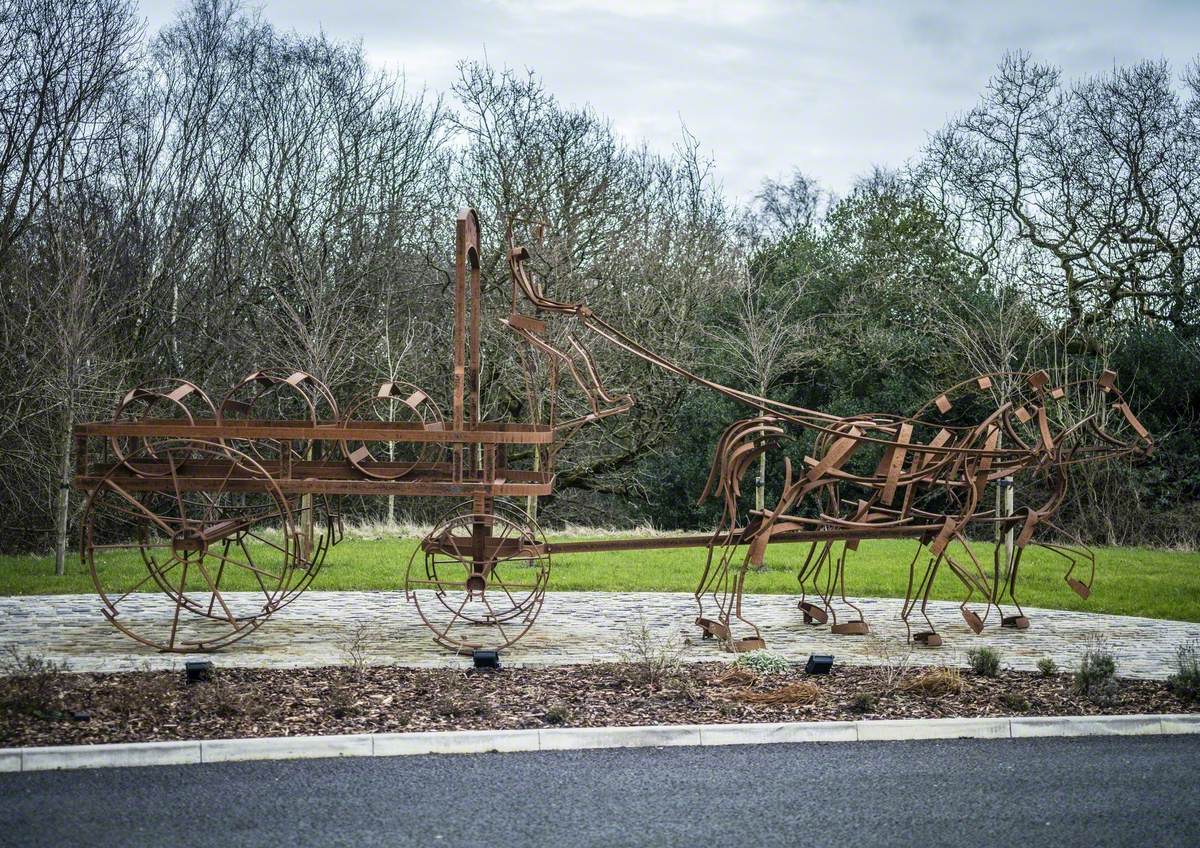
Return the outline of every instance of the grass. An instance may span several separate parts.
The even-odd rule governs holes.
[[[1200,553],[1127,548],[1097,548],[1097,575],[1091,598],[1085,601],[1074,594],[1063,580],[1063,560],[1040,548],[1030,548],[1023,559],[1018,596],[1028,606],[1195,621],[1200,621]],[[555,555],[549,588],[560,591],[693,591],[704,564],[704,548]],[[329,552],[324,568],[312,585],[315,590],[390,590],[402,587],[405,570],[417,543],[413,538],[348,538]],[[869,540],[847,559],[847,593],[853,596],[903,597],[915,541]],[[92,580],[76,558],[70,559],[66,576],[54,577],[52,556],[0,556],[0,595],[93,593]],[[803,545],[777,545],[769,549],[766,570],[747,575],[747,593],[797,593],[795,570],[808,548]],[[104,555],[103,563],[128,587],[146,574],[136,554]],[[933,598],[961,600],[962,585],[943,568],[934,586]],[[238,574],[233,581],[227,575],[222,585],[232,589],[255,589],[249,574]],[[991,545],[979,544],[975,552],[982,562],[991,563]]]

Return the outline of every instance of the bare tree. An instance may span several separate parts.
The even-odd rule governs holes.
[[[0,4],[0,262],[4,259],[47,199],[47,184],[54,179],[56,165],[81,136],[92,132],[109,117],[103,113],[114,83],[133,68],[134,50],[140,35],[131,0],[3,0]]]
[[[543,222],[544,236],[533,248],[534,268],[547,292],[562,300],[586,300],[592,308],[657,349],[673,351],[685,363],[700,360],[698,325],[707,294],[725,289],[738,264],[729,246],[730,219],[695,140],[686,131],[672,156],[660,156],[621,143],[607,122],[589,110],[564,108],[545,90],[537,77],[465,63],[453,91],[459,104],[455,124],[464,142],[456,169],[460,192],[479,208],[486,232],[502,234],[510,220]],[[559,457],[558,483],[595,519],[599,501],[587,495],[641,495],[638,460],[664,443],[671,430],[672,413],[687,390],[683,384],[600,343],[593,347],[601,373],[620,376],[615,385],[638,398],[633,411],[583,431]],[[485,240],[483,262],[485,286],[505,292],[486,307],[484,327],[486,404],[490,414],[533,416],[512,345],[498,319],[509,308],[503,242],[494,236]],[[580,400],[563,394],[564,416]],[[574,508],[559,502],[559,516]]]
[[[799,231],[813,228],[827,209],[831,198],[816,181],[796,169],[786,181],[779,181],[769,178],[764,181],[749,210],[743,228],[751,243],[757,243],[763,239],[778,240]]]
[[[1063,341],[1080,351],[1100,352],[1114,323],[1126,319],[1163,322],[1189,337],[1198,325],[1200,201],[1194,188],[1200,180],[1200,137],[1194,129],[1200,96],[1195,70],[1184,77],[1185,100],[1177,92],[1165,62],[1143,62],[1064,87],[1059,70],[1019,53],[1005,57],[979,105],[934,136],[918,174],[928,194],[958,236],[957,244],[985,270],[1016,241],[1031,247],[1036,262],[1029,266],[1028,295],[1060,317]]]
[[[816,325],[818,317],[811,313],[804,315],[799,308],[808,294],[803,281],[794,281],[789,291],[775,292],[746,271],[733,293],[736,320],[733,324],[706,328],[705,333],[710,342],[710,354],[716,366],[734,382],[745,384],[760,396],[769,396],[780,381],[804,365],[818,359]],[[766,453],[759,456],[759,470],[755,482],[755,509],[763,510],[765,506]]]

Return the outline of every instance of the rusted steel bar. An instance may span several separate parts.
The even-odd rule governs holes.
[[[690,548],[714,546],[742,546],[750,543],[744,538],[743,531],[739,530],[732,533],[714,534],[696,534],[673,536],[549,542],[546,549],[552,554],[590,553],[601,552]],[[875,528],[867,530],[855,528],[803,531],[779,534],[771,537],[771,543],[801,543],[818,541],[902,538],[912,538],[915,532],[933,532],[941,526],[926,525],[917,527]]]
[[[171,438],[191,438],[200,440],[241,439],[253,440],[272,439],[292,439],[341,441],[352,438],[357,440],[485,444],[551,444],[555,438],[553,430],[546,426],[487,422],[462,430],[430,430],[405,422],[355,422],[312,425],[301,422],[264,421],[232,425],[200,420],[191,425],[182,425],[178,422],[152,421],[136,423],[88,423],[76,425],[74,431],[77,435],[110,437],[117,436]]]

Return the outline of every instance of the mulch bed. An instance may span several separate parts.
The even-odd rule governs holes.
[[[651,671],[635,663],[598,665],[516,669],[474,673],[446,669],[428,670],[389,667],[276,670],[218,669],[210,682],[186,685],[182,672],[67,673],[52,668],[28,669],[20,676],[0,677],[0,747],[167,740],[430,730],[519,728],[909,718],[1198,712],[1200,703],[1186,699],[1161,682],[1118,679],[1099,697],[1076,693],[1071,676],[1004,671],[994,678],[940,671],[941,679],[915,669],[893,680],[881,669],[838,666],[827,676],[805,676],[801,670],[758,676],[719,663],[686,665],[651,681]]]

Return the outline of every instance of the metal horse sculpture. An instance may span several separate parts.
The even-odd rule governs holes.
[[[530,253],[507,231],[512,309],[502,321],[520,345],[531,407],[536,409],[533,359],[541,358],[548,378],[547,420],[521,423],[482,420],[480,398],[480,234],[477,214],[463,209],[456,222],[453,376],[448,421],[431,392],[402,382],[386,382],[340,411],[332,392],[312,374],[294,369],[253,371],[215,404],[195,383],[177,378],[139,385],[122,398],[111,421],[76,426],[76,486],[86,492],[80,554],[95,583],[105,616],[128,636],[164,651],[207,651],[227,646],[255,630],[312,584],[330,547],[342,537],[338,495],[444,497],[460,501],[438,521],[408,561],[403,583],[407,597],[438,643],[458,652],[510,646],[529,630],[542,607],[554,553],[682,547],[706,547],[706,565],[695,594],[702,633],[740,651],[763,646],[762,634],[742,613],[747,569],[763,564],[770,544],[807,543],[807,553],[798,569],[802,621],[844,634],[865,634],[869,626],[845,594],[847,557],[864,538],[909,538],[917,541],[901,618],[919,610],[927,628],[909,636],[927,647],[942,644],[925,608],[938,570],[947,569],[963,584],[962,617],[979,633],[993,606],[1005,627],[1028,627],[1016,595],[1021,557],[1030,544],[1041,544],[1067,560],[1067,584],[1087,598],[1096,564],[1086,546],[1034,542],[1036,531],[1049,528],[1066,495],[1070,465],[1150,452],[1153,443],[1106,371],[1098,379],[1052,388],[1047,373],[983,375],[947,390],[909,418],[885,415],[836,416],[788,405],[709,381],[650,350],[592,312],[586,304],[557,302],[545,295],[529,267]],[[757,412],[721,434],[704,494],[725,505],[713,534],[548,543],[528,511],[498,498],[536,498],[552,493],[557,450],[584,426],[630,409],[635,398],[606,390],[591,353],[575,333],[554,344],[546,320],[563,319],[649,364],[745,404]],[[785,454],[783,490],[773,508],[740,512],[741,481],[760,454],[797,450],[798,467]],[[986,488],[1016,480],[1046,499],[1007,514],[984,506]],[[988,526],[1016,535],[1014,546],[997,545],[990,569],[979,562],[966,541],[971,528]],[[558,420],[559,376],[565,373],[587,400],[588,413]],[[1015,388],[1003,404],[988,403],[998,382]],[[837,604],[853,612],[839,621]]]

